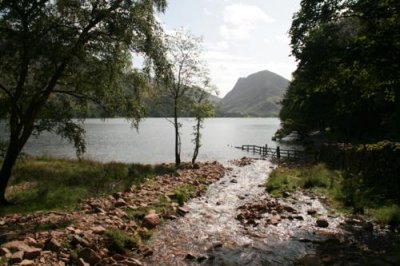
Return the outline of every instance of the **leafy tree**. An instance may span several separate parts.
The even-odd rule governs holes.
[[[286,134],[295,129],[304,135],[314,130],[325,132],[338,139],[345,140],[364,140],[380,138],[387,138],[398,139],[400,135],[400,64],[400,5],[394,0],[335,0],[302,0],[301,5],[301,10],[295,14],[290,32],[291,38],[292,53],[298,61],[298,68],[293,74],[293,80],[283,100],[283,107],[280,114],[284,126],[278,133]]]
[[[193,88],[192,105],[192,113],[195,119],[195,124],[193,127],[194,132],[193,133],[194,137],[193,142],[195,146],[192,158],[192,164],[195,164],[201,145],[201,129],[203,126],[204,118],[211,117],[215,115],[215,106],[210,101],[208,96],[208,92],[205,88],[209,87],[209,81],[207,80],[203,88]]]
[[[175,163],[177,168],[181,162],[181,146],[180,129],[182,125],[179,120],[182,111],[190,105],[191,100],[189,95],[195,86],[203,84],[208,78],[205,70],[204,63],[201,58],[201,46],[202,40],[199,38],[186,31],[180,30],[166,37],[166,41],[168,49],[168,58],[172,71],[170,74],[170,78],[168,81],[166,91],[168,98],[172,99],[173,111],[173,119],[172,123],[175,131]]]
[[[108,1],[98,0],[23,0],[19,1],[9,0],[0,0],[0,117],[7,118],[9,129],[8,144],[0,172],[0,204],[6,204],[5,193],[12,169],[23,147],[32,134],[38,134],[44,130],[52,131],[73,142],[79,155],[85,151],[82,122],[71,119],[78,109],[83,115],[89,102],[99,104],[109,112],[122,112],[131,115],[136,126],[141,113],[139,97],[140,89],[146,84],[144,74],[131,70],[130,63],[133,52],[143,54],[153,63],[152,68],[156,73],[160,73],[166,69],[162,40],[159,35],[161,31],[154,17],[154,12],[166,9],[166,0],[112,0]]]

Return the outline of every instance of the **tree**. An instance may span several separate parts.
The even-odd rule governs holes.
[[[71,119],[77,108],[84,114],[88,102],[99,104],[110,112],[122,112],[130,114],[136,126],[141,114],[140,103],[137,97],[145,83],[144,74],[132,70],[130,66],[132,52],[143,54],[153,63],[152,67],[157,74],[166,70],[160,29],[154,17],[155,10],[162,11],[166,8],[166,0],[149,1],[145,0],[132,1],[128,0],[73,0],[69,1],[61,0],[0,0],[0,117],[7,118],[9,129],[8,143],[0,172],[0,204],[6,204],[5,193],[12,169],[23,147],[32,134],[38,134],[44,130],[52,131],[73,142],[79,155],[85,151],[84,132],[81,121]]]
[[[280,132],[286,134],[293,130],[306,134],[315,130],[327,133],[336,139],[343,140],[355,140],[362,141],[383,138],[400,139],[400,72],[400,7],[396,0],[368,0],[364,1],[342,0],[331,1],[325,0],[302,0],[301,5],[301,10],[295,14],[290,32],[291,38],[292,53],[298,61],[298,66],[293,75],[293,79],[283,100],[280,116],[284,126]]]
[[[193,127],[193,131],[194,139],[192,140],[195,145],[193,154],[192,159],[192,164],[195,164],[201,145],[201,129],[203,126],[204,118],[211,117],[215,115],[215,106],[210,101],[208,97],[208,92],[205,88],[207,88],[210,82],[207,80],[204,88],[197,88],[193,88],[193,95],[192,97],[193,101],[192,106],[192,113],[195,119],[195,124]]]
[[[168,94],[168,97],[172,99],[173,109],[173,124],[175,132],[175,161],[176,167],[179,167],[181,160],[181,147],[180,130],[181,124],[179,121],[179,117],[184,107],[187,107],[191,100],[189,96],[189,93],[194,86],[203,84],[208,78],[205,70],[204,63],[201,58],[201,45],[202,41],[201,38],[195,37],[190,33],[182,30],[180,30],[171,35],[167,36],[166,41],[168,49],[168,56],[172,71],[170,77],[166,90]]]

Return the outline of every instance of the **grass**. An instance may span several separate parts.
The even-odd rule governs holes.
[[[400,209],[399,205],[392,202],[391,199],[387,199],[376,194],[372,188],[364,185],[362,176],[354,175],[339,171],[332,170],[328,168],[323,164],[313,165],[314,166],[280,167],[274,170],[270,175],[266,183],[266,189],[272,196],[279,197],[284,196],[285,192],[292,192],[298,189],[304,189],[326,197],[329,205],[342,212],[346,213],[350,212],[355,213],[364,213],[368,215],[378,223],[394,225],[400,225]]]
[[[150,179],[154,176],[173,172],[173,169],[163,165],[154,166],[150,165],[115,163],[103,163],[91,161],[82,161],[61,159],[57,159],[37,158],[39,159],[23,159],[17,162],[12,175],[6,196],[13,204],[0,210],[0,214],[19,213],[27,213],[35,211],[47,211],[57,209],[71,209],[75,208],[81,199],[108,195],[118,191],[122,191],[133,185],[142,183],[146,179]]]
[[[107,248],[112,252],[118,253],[120,254],[124,254],[131,250],[139,248],[142,243],[142,241],[139,235],[130,235],[123,231],[119,230],[110,230],[105,233],[105,234],[107,238]]]
[[[181,206],[187,201],[191,198],[195,196],[196,190],[196,189],[193,185],[187,184],[186,184],[179,187],[174,190],[174,197],[172,198],[176,199],[177,203]]]

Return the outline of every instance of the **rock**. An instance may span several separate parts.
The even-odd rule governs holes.
[[[2,243],[10,241],[15,239],[18,238],[18,234],[15,232],[8,232],[6,233],[0,234],[0,243]]]
[[[183,207],[178,207],[177,211],[178,213],[179,214],[183,216],[188,213],[189,213],[189,210]]]
[[[17,251],[17,252],[12,254],[9,260],[9,262],[13,264],[14,263],[18,263],[22,262],[24,256],[24,252],[22,251]]]
[[[48,250],[52,251],[57,252],[61,249],[61,245],[56,239],[52,238],[51,238],[46,241],[44,246],[44,250]]]
[[[80,245],[84,247],[90,247],[90,242],[87,240],[77,235],[73,235],[71,242],[71,245],[75,246],[79,244]]]
[[[282,208],[286,211],[292,213],[297,211],[292,207],[290,206],[285,206]]]
[[[14,250],[23,251],[24,253],[24,258],[27,259],[33,259],[39,256],[40,256],[42,250],[40,248],[36,248],[32,247],[21,241],[12,241],[4,244],[2,246],[5,250],[14,249]],[[3,252],[7,253],[6,251]]]
[[[292,196],[291,195],[289,192],[285,191],[282,193],[282,196],[285,198]]]
[[[99,234],[103,234],[106,230],[104,227],[100,226],[93,226],[95,227],[91,227],[91,230],[94,232],[92,233]]]
[[[23,266],[33,266],[35,265],[34,261],[26,259],[25,259],[18,265]]]
[[[11,253],[9,249],[2,247],[4,248],[0,248],[0,256],[8,257],[11,256]]]
[[[130,266],[142,266],[143,264],[138,260],[133,258],[129,258],[129,260],[125,261],[125,265]]]
[[[101,257],[93,250],[89,248],[83,248],[78,254],[79,258],[81,258],[86,262],[87,262],[92,265],[94,265],[100,261],[101,259]]]
[[[117,207],[122,207],[127,205],[126,201],[122,198],[117,198],[119,199],[115,202],[114,206]]]
[[[270,221],[269,223],[276,226],[277,225],[279,224],[280,220],[280,216],[278,215],[273,215],[272,217],[271,215]]]
[[[308,215],[315,215],[317,212],[317,210],[315,209],[308,209],[307,212]]]
[[[327,228],[329,225],[328,221],[325,219],[317,219],[316,224],[317,226],[323,228]]]
[[[153,213],[148,213],[143,219],[143,225],[147,228],[151,229],[155,227],[160,224],[160,219],[158,215],[159,214]]]
[[[90,264],[86,262],[81,258],[79,258],[77,264],[79,266],[90,266]]]
[[[206,260],[208,259],[208,257],[204,255],[201,255],[197,257],[196,261],[200,263],[201,263]]]
[[[30,247],[29,249],[24,251],[24,258],[29,260],[32,259],[33,259],[40,256],[41,255],[41,251],[43,251],[39,248],[34,248]]]
[[[234,183],[238,183],[237,179],[233,179],[229,182]]]

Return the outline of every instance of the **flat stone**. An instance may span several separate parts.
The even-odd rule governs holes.
[[[33,266],[35,265],[34,261],[26,259],[25,259],[18,265],[23,266]]]
[[[90,242],[87,240],[77,235],[73,235],[71,242],[72,245],[75,246],[79,244],[84,247],[90,247]]]
[[[101,257],[93,250],[89,248],[83,248],[78,254],[78,256],[84,260],[84,261],[89,263],[89,264],[93,265],[97,263],[101,260]]]
[[[106,230],[104,227],[100,226],[93,226],[95,227],[91,227],[91,230],[94,232],[92,233],[99,234],[103,234]]]
[[[24,257],[24,258],[29,260],[32,259],[33,259],[40,256],[41,255],[41,251],[43,251],[39,248],[33,248],[31,247],[27,250],[25,250]]]
[[[127,205],[126,201],[122,198],[117,198],[119,199],[115,202],[114,206],[117,207],[122,207]]]
[[[14,263],[18,263],[22,262],[24,255],[24,251],[17,251],[17,252],[12,254],[9,260],[9,262]]]
[[[47,240],[44,247],[45,250],[49,250],[52,251],[57,252],[61,249],[61,245],[55,238],[51,238]]]
[[[3,248],[5,247],[1,248],[0,249],[0,256],[2,256],[6,257],[11,256],[11,253],[9,249],[7,248]]]

